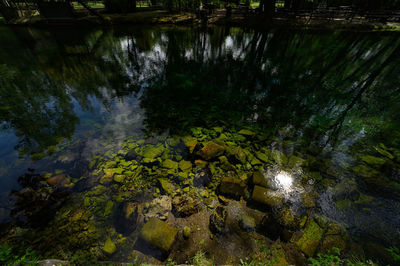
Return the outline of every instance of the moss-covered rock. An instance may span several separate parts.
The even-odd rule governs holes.
[[[382,158],[377,157],[369,155],[364,155],[366,156],[361,156],[361,160],[369,165],[374,167],[378,167],[378,168],[385,164],[386,160]]]
[[[172,193],[172,186],[170,182],[165,178],[159,178],[158,180],[160,184],[161,187],[166,194],[171,195]]]
[[[176,162],[170,159],[168,159],[162,162],[162,167],[173,170],[177,170],[179,166],[178,163],[179,162]]]
[[[324,230],[313,220],[315,219],[310,219],[310,220],[307,226],[304,230],[302,235],[295,243],[301,251],[305,253],[306,255],[310,257],[314,256],[315,252],[317,249],[324,232]]]
[[[110,239],[112,238],[108,237],[107,238],[104,244],[103,249],[104,252],[110,255],[116,252],[117,249],[115,243]]]
[[[250,216],[246,215],[245,215],[240,218],[239,224],[242,230],[247,231],[247,232],[254,231],[256,227],[256,223],[254,218]]]
[[[183,235],[185,239],[188,239],[190,236],[191,232],[191,228],[187,226],[185,226],[183,230]]]
[[[111,200],[107,201],[104,212],[104,216],[107,216],[111,214],[113,210],[114,204],[115,203]]]
[[[152,145],[148,145],[143,149],[142,156],[147,159],[156,159],[154,158],[161,156],[164,151],[164,147],[161,145],[154,146]]]
[[[253,180],[252,178],[253,184],[264,187],[268,187],[269,186],[267,178],[259,171],[253,173]]]
[[[265,163],[269,162],[269,154],[267,153],[260,152],[256,152],[255,155],[255,157],[259,159],[260,160]]]
[[[115,174],[113,180],[118,183],[122,183],[125,179],[125,175],[117,174],[116,176]]]
[[[224,147],[212,141],[208,141],[204,146],[198,153],[198,155],[202,157],[205,160],[210,160],[216,158],[224,154],[225,149]]]
[[[288,160],[288,167],[291,168],[305,166],[307,161],[305,159],[292,155],[291,155]]]
[[[271,151],[271,156],[274,161],[281,166],[285,166],[286,165],[288,160],[287,159],[286,155],[282,152],[278,150],[275,149]]]
[[[179,163],[179,167],[183,172],[187,172],[191,170],[192,168],[192,163],[189,161],[181,160]]]
[[[140,233],[141,238],[151,244],[155,247],[167,253],[171,248],[175,240],[178,230],[166,223],[156,218],[150,218],[146,224],[143,227]]]
[[[190,136],[186,136],[182,138],[182,140],[186,146],[189,150],[190,154],[191,152],[192,154],[195,149],[198,143],[197,139],[193,137]]]
[[[220,191],[221,193],[230,195],[235,196],[244,196],[245,194],[246,189],[246,185],[242,180],[238,178],[224,177],[221,181],[220,187]]]
[[[253,190],[252,199],[257,202],[266,205],[273,207],[277,207],[283,203],[283,197],[279,192],[275,191],[256,185]]]

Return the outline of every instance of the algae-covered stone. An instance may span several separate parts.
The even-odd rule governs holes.
[[[150,218],[146,224],[143,227],[140,233],[141,238],[164,252],[168,252],[171,248],[175,240],[178,230],[166,223],[156,218]]]
[[[227,171],[234,171],[235,169],[235,168],[228,160],[226,156],[222,156],[218,157],[218,158],[221,164],[221,168]]]
[[[224,153],[225,149],[224,147],[212,141],[208,141],[204,146],[198,153],[202,158],[206,160],[210,160],[217,157],[221,156]]]
[[[228,177],[224,177],[221,182],[220,187],[220,192],[224,194],[227,194],[235,196],[243,196],[245,195],[246,185],[241,179]]]
[[[240,135],[251,137],[255,135],[256,133],[250,130],[244,129],[243,129],[239,131],[238,134],[242,134]]]
[[[116,252],[116,246],[114,242],[112,241],[110,237],[107,237],[107,238],[103,247],[103,251],[108,254],[110,255]]]
[[[203,168],[207,167],[208,163],[208,162],[201,160],[195,160],[195,165],[199,167]]]
[[[192,168],[192,163],[189,161],[181,160],[179,163],[179,168],[184,172],[190,171]]]
[[[272,150],[271,152],[271,156],[274,161],[281,166],[283,166],[287,164],[287,159],[286,155],[282,152],[278,150]]]
[[[176,162],[170,159],[166,159],[168,160],[163,161],[162,166],[165,168],[174,170],[178,169],[178,162]]]
[[[266,163],[269,162],[269,155],[266,153],[260,152],[256,152],[255,155],[258,159]]]
[[[240,147],[234,147],[232,150],[232,152],[236,159],[242,163],[242,164],[246,163],[246,154],[242,148]]]
[[[170,197],[168,196],[162,196],[158,198],[156,198],[149,203],[146,203],[144,207],[143,212],[146,221],[150,218],[155,217],[156,217],[162,220],[166,220],[169,214],[172,209],[172,202]]]
[[[361,159],[363,161],[369,165],[373,166],[374,167],[379,167],[385,164],[386,160],[381,158],[369,155],[364,155],[366,156],[362,156]]]
[[[294,243],[298,246],[300,250],[310,257],[314,256],[316,250],[319,244],[324,232],[324,230],[320,227],[318,225],[314,220],[315,219],[310,219],[309,223],[305,229],[300,239]]]
[[[162,189],[163,189],[165,193],[169,195],[172,194],[172,186],[170,182],[168,180],[164,178],[159,178],[158,180]]]
[[[155,146],[150,145],[146,147],[145,147],[142,154],[143,157],[149,159],[153,159],[159,156],[163,153],[164,149],[165,148],[161,145]]]
[[[107,216],[111,214],[114,206],[114,202],[111,200],[107,201],[105,208],[104,215],[105,216]]]
[[[247,232],[254,231],[256,227],[256,223],[254,218],[246,215],[241,217],[239,224],[242,230],[247,231]]]
[[[125,177],[125,175],[123,175],[117,174],[119,175],[115,175],[113,179],[114,181],[118,183],[122,183],[124,181]]]
[[[258,185],[263,187],[267,187],[269,186],[267,178],[264,175],[264,174],[258,171],[253,173],[253,184]]]
[[[198,143],[197,139],[193,137],[189,136],[186,136],[182,138],[182,140],[184,143],[188,148],[190,153],[194,153],[193,152],[195,149]]]
[[[283,197],[279,192],[275,191],[256,185],[253,190],[252,199],[257,202],[263,204],[273,207],[276,207],[282,204],[283,200]]]
[[[113,175],[105,175],[107,174],[104,175],[101,177],[99,182],[101,183],[99,184],[108,184],[112,182],[113,180]]]
[[[304,166],[306,164],[306,160],[302,158],[292,155],[291,155],[288,160],[288,167],[291,167],[289,168]]]

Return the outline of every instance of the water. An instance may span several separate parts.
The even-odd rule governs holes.
[[[207,30],[184,28],[120,28],[112,30],[0,28],[0,221],[9,231],[16,223],[28,239],[38,233],[51,243],[57,235],[48,228],[57,226],[77,205],[90,212],[88,226],[97,232],[85,246],[92,257],[105,258],[101,250],[107,235],[112,237],[123,251],[110,257],[115,260],[124,260],[132,256],[137,232],[122,241],[114,231],[112,221],[121,211],[120,202],[146,202],[165,193],[156,178],[168,178],[173,190],[189,186],[188,180],[210,175],[208,183],[199,183],[197,194],[218,192],[219,176],[226,175],[238,177],[260,170],[273,184],[271,188],[285,195],[285,204],[300,212],[311,209],[344,224],[356,243],[369,243],[362,246],[367,254],[378,247],[400,246],[400,204],[399,95],[400,81],[400,40],[397,33],[293,31],[286,29],[273,29],[263,32],[233,28],[211,28]],[[189,136],[199,142],[198,150],[208,141],[217,138],[228,146],[244,148],[248,162],[242,162],[226,152],[228,163],[220,158],[210,159],[208,168],[219,168],[204,173],[194,167],[199,155],[191,154],[180,139]],[[32,246],[41,253],[53,257],[70,258],[76,247],[71,242],[78,234],[60,230],[63,243],[53,243],[54,249],[33,242]],[[103,182],[103,187],[98,185],[108,168],[124,167],[123,182]],[[65,174],[69,181],[61,188],[54,189],[46,183],[45,178]],[[300,194],[317,192],[314,206],[303,208]],[[191,161],[190,170],[164,165],[167,159],[177,162]],[[157,160],[142,155],[153,147],[162,149]],[[218,200],[210,195],[200,205],[213,209]],[[234,257],[239,241],[232,237],[229,252]],[[256,137],[240,132],[243,128],[257,133]],[[128,160],[125,154],[133,149],[138,153]],[[264,162],[256,153],[267,154],[268,162]],[[41,192],[14,193],[28,188]],[[374,259],[384,260],[383,254],[371,254]],[[228,262],[213,253],[219,263]],[[255,154],[260,163],[250,163]],[[247,181],[249,194],[252,190],[251,182]],[[184,223],[174,217],[166,220]],[[128,163],[134,157],[135,167]],[[296,157],[304,159],[296,165]],[[95,199],[102,203],[88,203]],[[173,250],[171,256],[179,257]]]

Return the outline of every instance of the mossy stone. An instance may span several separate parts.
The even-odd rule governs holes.
[[[271,152],[271,156],[274,161],[281,166],[285,166],[286,165],[288,160],[287,159],[286,155],[282,152],[278,150],[272,150]]]
[[[366,156],[362,156],[361,159],[363,161],[369,165],[373,166],[374,167],[381,167],[384,163],[385,165],[386,160],[381,158],[369,155],[364,155]]]
[[[307,161],[305,159],[292,155],[291,155],[288,160],[288,167],[292,168],[297,167],[305,166]]]
[[[258,185],[264,187],[268,187],[268,181],[264,175],[259,171],[253,173],[253,180],[252,178],[253,184]]]
[[[195,165],[201,168],[203,168],[207,167],[208,163],[207,161],[199,160],[195,160]]]
[[[245,194],[246,189],[246,185],[242,180],[238,178],[224,177],[221,181],[220,187],[220,191],[221,193],[230,195],[235,196],[244,196]]]
[[[238,134],[249,137],[251,137],[255,135],[256,135],[256,133],[250,130],[244,129],[243,129],[239,131]]]
[[[252,199],[257,202],[266,205],[273,207],[277,207],[283,203],[283,197],[279,192],[275,191],[256,185],[253,190]]]
[[[242,216],[239,222],[239,224],[242,230],[247,231],[247,232],[254,231],[256,227],[256,223],[254,218],[250,216],[245,215],[243,216]]]
[[[207,161],[220,156],[224,154],[225,149],[224,147],[212,141],[208,141],[204,146],[198,153],[203,159]]]
[[[122,183],[124,181],[125,177],[125,175],[122,175],[118,174],[116,175],[115,175],[113,180],[118,183]]]
[[[322,237],[324,232],[324,230],[320,227],[318,225],[314,220],[315,219],[310,219],[309,223],[305,229],[304,230],[302,235],[299,240],[298,239],[295,243],[299,248],[302,252],[303,252],[309,257],[313,257]]]
[[[149,159],[153,159],[161,155],[164,151],[164,147],[162,145],[158,145],[156,146],[148,146],[144,148],[142,155],[145,158]]]
[[[178,169],[178,162],[176,162],[170,159],[168,159],[164,161],[163,160],[162,167],[169,169],[175,170]]]
[[[188,239],[190,236],[191,232],[191,228],[187,226],[185,226],[183,230],[183,235],[185,239]]]
[[[148,221],[143,227],[140,233],[141,238],[164,252],[168,252],[171,248],[175,240],[178,230],[166,223],[156,218],[152,217]]]
[[[269,155],[265,153],[261,152],[256,152],[255,155],[257,158],[265,163],[269,162]]]
[[[167,179],[163,178],[159,178],[158,180],[162,189],[163,189],[166,194],[171,195],[172,193],[172,186],[171,184]]]
[[[179,167],[183,172],[187,172],[191,170],[192,168],[192,163],[189,161],[181,160],[179,163]]]
[[[197,139],[193,137],[190,136],[186,136],[182,138],[182,140],[186,146],[189,150],[190,154],[191,152],[192,154],[195,149],[198,143]]]
[[[110,255],[116,252],[116,248],[117,250],[115,243],[110,239],[112,238],[108,237],[107,238],[103,247],[103,251],[108,254]]]
[[[105,216],[107,216],[111,214],[114,206],[114,202],[111,200],[107,201],[105,208],[104,215]]]

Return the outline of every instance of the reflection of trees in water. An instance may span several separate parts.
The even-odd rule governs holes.
[[[365,119],[357,113],[363,112],[363,116],[381,116],[383,107],[386,114],[396,107],[388,106],[382,101],[382,97],[392,102],[398,85],[398,51],[399,43],[395,35],[387,35],[348,33],[332,33],[326,34],[277,31],[250,34],[239,31],[227,38],[226,32],[217,30],[209,35],[198,32],[184,33],[168,32],[168,46],[165,47],[168,59],[166,73],[144,92],[142,104],[146,112],[146,124],[149,130],[165,130],[176,131],[188,129],[192,126],[210,126],[218,120],[233,125],[237,122],[255,122],[259,126],[272,131],[289,126],[300,129],[304,139],[321,140],[328,138],[331,144],[335,144],[338,137],[348,137],[357,127],[348,128],[350,118],[356,126],[358,121]],[[188,36],[192,45],[188,47]]]
[[[395,35],[385,35],[358,33],[317,33],[274,30],[267,32],[248,32],[237,29],[213,28],[206,32],[195,30],[154,30],[146,29],[110,32],[97,31],[77,33],[40,32],[23,29],[0,31],[7,43],[2,44],[1,61],[7,63],[0,66],[0,117],[3,127],[13,128],[20,141],[19,147],[22,154],[43,150],[65,138],[71,137],[79,120],[73,109],[75,100],[84,110],[91,110],[90,97],[98,98],[109,109],[111,98],[130,95],[144,87],[141,103],[146,115],[145,123],[147,131],[181,133],[193,126],[211,126],[222,122],[230,126],[254,124],[273,133],[278,129],[292,126],[307,139],[320,140],[328,138],[330,143],[335,143],[339,136],[343,137],[362,127],[383,138],[393,138],[397,123],[395,116],[397,105],[392,103],[397,102],[398,72],[398,41]],[[382,130],[375,130],[374,125],[379,125]],[[23,41],[29,39],[29,44]]]

